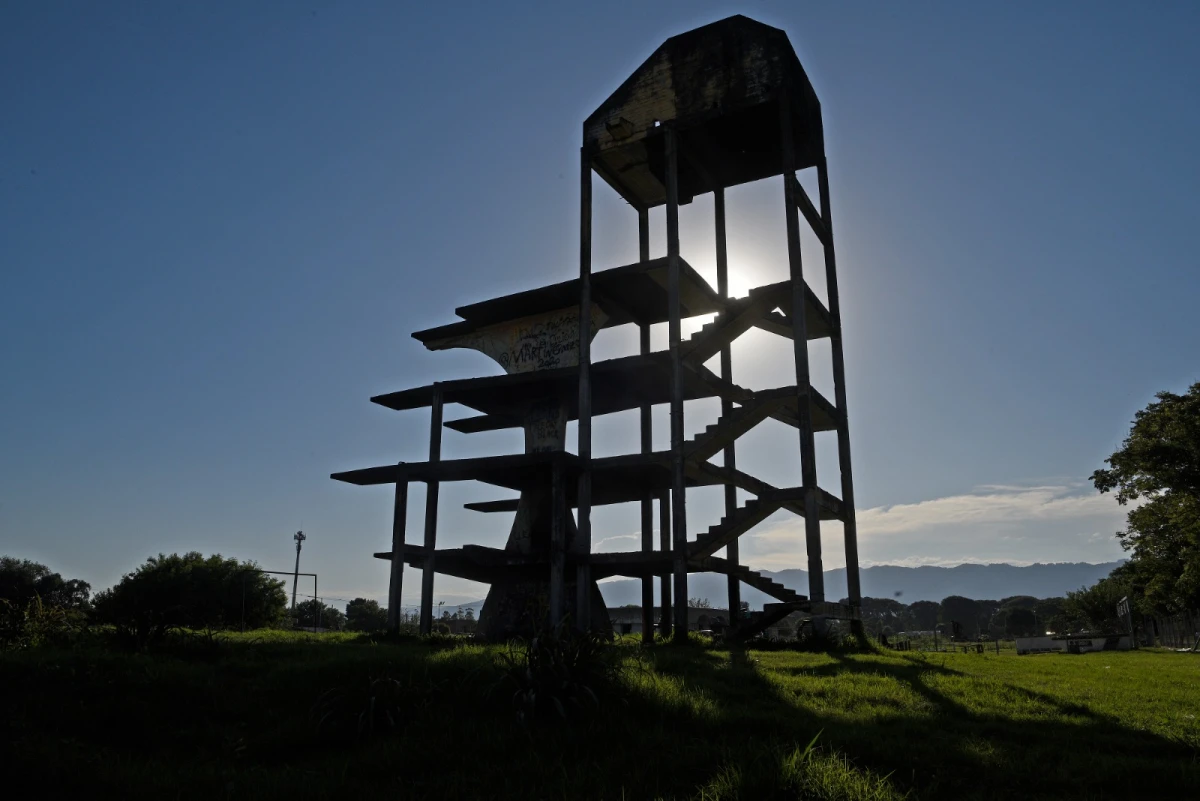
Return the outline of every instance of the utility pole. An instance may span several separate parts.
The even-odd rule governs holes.
[[[299,531],[293,536],[296,543],[296,560],[293,585],[292,612],[295,613],[298,580],[300,555],[302,544],[306,537],[302,531]]]

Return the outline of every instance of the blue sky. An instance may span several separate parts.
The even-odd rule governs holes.
[[[332,483],[331,471],[424,457],[428,418],[370,405],[369,395],[500,369],[476,352],[425,352],[409,332],[452,321],[454,306],[571,277],[578,268],[578,150],[582,120],[667,36],[739,12],[786,30],[823,103],[838,254],[863,563],[1103,561],[1118,557],[1119,509],[1085,482],[1155,392],[1200,380],[1196,225],[1200,179],[1200,7],[1190,3],[1122,4],[794,3],[424,4],[323,2],[171,4],[9,3],[0,16],[0,550],[106,586],[153,553],[196,548],[254,559],[270,570],[291,568],[293,531],[308,532],[303,565],[331,596],[384,595],[387,567],[368,555],[388,543],[390,492]],[[777,179],[729,191],[730,258],[735,291],[785,275],[781,182]],[[442,488],[443,543],[502,544],[510,519],[462,511],[461,503],[502,496],[484,486]],[[636,259],[635,216],[597,181],[595,268]],[[752,435],[739,462],[784,485],[800,483],[794,431],[765,424]],[[790,384],[788,345],[765,334],[739,342],[735,378],[753,386]],[[804,566],[801,526],[781,516],[745,542],[745,561],[762,568]],[[682,212],[684,257],[713,277],[711,200],[703,197]],[[447,457],[519,451],[519,432],[469,436],[446,432]],[[618,549],[639,523],[632,507],[601,510],[596,547]],[[631,417],[597,421],[600,454],[636,449]],[[692,531],[719,518],[719,493],[688,496]],[[631,333],[608,331],[596,341],[599,357],[631,351]],[[688,407],[689,432],[715,419],[714,405]],[[840,565],[837,531],[825,534],[827,565]],[[422,490],[413,488],[410,531],[419,531]],[[443,594],[477,595],[480,588],[444,580]],[[664,251],[661,211],[654,218],[653,252]],[[818,352],[814,362],[821,387],[829,359]],[[659,409],[656,440],[666,442],[665,418]]]

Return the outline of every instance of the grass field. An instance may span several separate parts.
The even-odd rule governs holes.
[[[1200,797],[1200,656],[1159,651],[1075,655],[819,653],[723,650],[698,646],[617,647],[625,666],[615,689],[601,695],[601,707],[571,721],[516,722],[510,688],[499,682],[502,648],[417,642],[375,645],[340,635],[252,634],[210,643],[200,640],[151,654],[119,653],[95,647],[0,654],[3,732],[11,773],[37,783],[40,798],[79,793],[92,797],[233,799],[382,798],[628,799],[1119,798]],[[328,708],[329,690],[344,687],[342,717],[369,709],[367,683],[382,674],[395,678],[399,693],[376,701],[398,711],[399,728],[366,739],[317,727],[309,712]]]

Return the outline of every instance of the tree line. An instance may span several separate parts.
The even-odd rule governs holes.
[[[340,631],[381,632],[387,627],[388,609],[374,600],[359,597],[349,601],[343,610],[318,598],[305,599],[289,610],[285,582],[260,571],[254,563],[217,555],[190,553],[153,556],[110,588],[92,595],[88,582],[64,578],[44,565],[29,561],[0,556],[0,641],[14,641],[28,620],[31,605],[56,610],[62,624],[111,626],[137,644],[153,642],[173,629],[209,630],[266,628],[288,626]],[[863,598],[862,616],[868,632],[891,636],[903,631],[938,631],[967,638],[1028,636],[1036,633],[1111,628],[1115,620],[1114,585],[1106,580],[1096,587],[1068,594],[1063,598],[1010,597],[996,601],[952,596],[940,602],[920,601],[907,605],[892,599]],[[458,632],[474,630],[473,609],[452,611],[438,606],[437,629]],[[401,622],[416,626],[415,613],[407,613]],[[694,607],[710,606],[705,599],[691,599]]]
[[[903,633],[936,632],[947,637],[1005,639],[1055,633],[1070,633],[1102,627],[1105,622],[1091,616],[1090,609],[1082,600],[1091,591],[1083,589],[1065,596],[1039,599],[1031,596],[1014,596],[998,600],[972,599],[961,596],[950,596],[939,602],[921,600],[907,605],[893,599],[869,598],[862,599],[861,614],[865,630],[875,636],[883,635],[890,637]]]
[[[290,613],[284,582],[261,571],[255,563],[225,556],[190,553],[153,556],[110,588],[93,594],[88,583],[78,579],[66,579],[41,563],[0,555],[0,644],[18,641],[32,626],[45,624],[51,614],[58,629],[92,624],[109,626],[141,645],[159,639],[172,629],[214,630],[271,628],[292,625],[299,627],[368,632],[382,631],[387,626],[387,609],[373,599],[352,598],[343,610],[316,598],[300,601]]]

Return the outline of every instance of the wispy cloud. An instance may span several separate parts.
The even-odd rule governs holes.
[[[860,534],[893,534],[925,530],[936,526],[1026,522],[1121,516],[1123,512],[1111,497],[1065,485],[1029,487],[988,485],[968,494],[940,498],[914,503],[872,508],[860,511],[856,517]]]
[[[983,485],[968,493],[903,504],[860,509],[857,515],[861,564],[936,565],[1000,562],[1027,564],[1040,561],[1106,561],[1119,557],[1120,550],[1112,533],[1122,526],[1127,509],[1081,483],[1066,482],[1035,486]],[[755,565],[769,568],[800,567],[806,564],[802,519],[790,517],[750,535],[743,550]],[[841,542],[826,533],[825,566],[843,565]]]
[[[605,550],[604,545],[621,541],[631,540],[636,542],[640,540],[641,534],[624,534],[622,535],[614,535],[602,538],[596,541],[594,547],[595,552]]]

